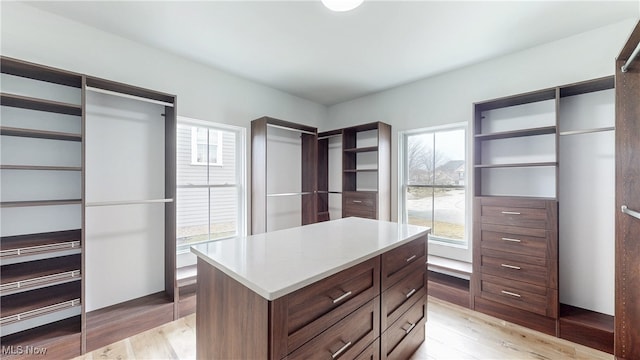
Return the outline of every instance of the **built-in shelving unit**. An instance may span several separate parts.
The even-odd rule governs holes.
[[[2,83],[0,96],[2,123],[0,127],[1,145],[0,232],[0,342],[3,348],[3,358],[24,358],[28,353],[5,353],[5,349],[46,348],[46,355],[51,358],[69,358],[175,319],[181,314],[175,269],[176,245],[175,221],[176,161],[176,97],[171,95],[5,57],[0,57]],[[119,198],[107,197],[104,201],[87,202],[85,191],[87,183],[87,95],[89,91],[125,99],[130,103],[153,103],[153,118],[163,121],[155,125],[153,134],[161,134],[151,142],[158,145],[159,164],[153,164],[155,184],[144,183],[143,177],[135,182],[116,170],[108,175],[127,179],[128,186],[145,189],[158,184],[161,199]],[[101,209],[117,207],[154,207],[154,223],[163,229],[153,231],[164,235],[159,237],[160,249],[143,249],[145,262],[153,261],[162,278],[157,292],[127,299],[116,304],[88,311],[87,298],[96,298],[88,281],[88,272],[97,270],[95,261],[87,261],[88,250],[101,243],[87,237],[87,208]],[[100,195],[104,189],[96,189],[97,182],[91,182],[92,191]],[[99,107],[115,102],[110,100],[98,103]],[[110,230],[119,225],[109,221]],[[93,221],[90,230],[101,223]],[[107,291],[120,291],[118,286]]]
[[[343,180],[342,185],[343,217],[356,216],[384,220],[390,220],[390,166],[391,126],[381,122],[375,122],[342,129],[343,158],[342,162]]]
[[[82,299],[82,217],[83,191],[81,179],[83,175],[82,156],[83,130],[82,75],[26,63],[3,57],[0,61],[2,76],[2,91],[1,98],[3,124],[0,128],[3,155],[0,167],[3,183],[0,206],[3,210],[0,246],[0,317],[2,346],[48,346],[53,357],[63,354],[68,357],[80,354]],[[66,185],[70,175],[76,185]],[[73,193],[74,198],[68,198],[69,192]],[[69,345],[69,339],[77,340]]]
[[[471,286],[474,309],[547,333],[611,352],[613,335],[602,335],[612,329],[613,317],[571,304],[561,304],[561,295],[568,299],[589,285],[585,283],[568,283],[569,276],[600,281],[602,273],[584,277],[585,271],[595,269],[595,264],[580,271],[568,268],[588,257],[589,249],[601,248],[604,240],[606,253],[607,243],[613,244],[613,234],[596,234],[589,230],[589,224],[605,224],[614,206],[603,206],[613,195],[613,185],[599,184],[600,179],[613,179],[613,174],[598,167],[611,152],[597,150],[597,158],[588,158],[592,152],[579,150],[575,141],[584,134],[589,136],[614,130],[609,122],[600,120],[613,107],[612,100],[600,92],[610,92],[614,85],[613,76],[474,104],[474,266]],[[586,291],[578,302],[590,303],[597,294]],[[594,138],[583,145],[595,150],[603,142]],[[595,340],[588,335],[595,327],[601,332]],[[575,217],[584,210],[597,218]],[[575,167],[584,162],[586,171],[578,172]],[[580,194],[575,192],[582,188],[588,190]],[[604,279],[608,270],[603,269]]]

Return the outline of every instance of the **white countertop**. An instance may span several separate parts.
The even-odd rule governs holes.
[[[351,217],[266,233],[199,244],[191,247],[191,251],[200,258],[241,283],[268,300],[273,300],[348,268],[428,233],[429,228],[382,221]]]

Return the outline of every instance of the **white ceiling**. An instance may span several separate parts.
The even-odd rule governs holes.
[[[639,0],[621,1],[385,1],[365,0],[362,6],[350,12],[334,13],[324,8],[320,1],[264,1],[79,1],[28,2],[33,6],[157,48],[162,49],[219,69],[322,104],[331,105],[502,55],[566,37],[630,18],[640,18]]]

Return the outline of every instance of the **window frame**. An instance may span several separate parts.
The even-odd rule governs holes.
[[[248,196],[246,170],[246,128],[211,121],[207,121],[178,116],[178,125],[191,126],[191,160],[193,160],[193,146],[198,144],[194,142],[194,133],[197,137],[197,131],[194,131],[197,127],[217,130],[218,142],[219,146],[216,149],[219,161],[215,163],[200,163],[194,164],[193,161],[188,165],[219,167],[223,165],[222,156],[222,133],[226,131],[236,133],[235,157],[236,165],[235,184],[210,184],[207,179],[207,184],[195,185],[196,186],[209,189],[207,200],[209,204],[206,208],[211,209],[210,203],[211,199],[211,189],[222,187],[228,188],[232,187],[238,189],[237,194],[236,235],[213,239],[217,241],[240,236],[246,236],[247,232],[247,198]],[[195,258],[188,248],[196,243],[194,243],[187,246],[176,246],[177,260],[177,267],[179,268],[195,264]],[[177,183],[177,189],[184,188],[195,187],[191,184],[183,184]],[[208,239],[201,242],[213,241]],[[176,218],[176,226],[178,226],[177,220]],[[179,200],[176,205],[179,206]]]
[[[198,128],[202,128],[207,126],[197,126],[193,125],[195,126],[191,126],[191,165],[198,166],[223,166],[222,149],[222,131],[215,130],[216,144],[209,144],[209,140],[212,136],[207,136],[207,143],[204,145],[208,148],[213,145],[216,146],[216,162],[198,161],[198,145],[199,145],[197,133]],[[211,127],[207,127],[208,130],[211,131]]]
[[[469,262],[471,262],[472,254],[472,220],[473,204],[472,191],[473,187],[472,180],[472,146],[468,146],[471,142],[471,133],[468,122],[459,122],[451,124],[406,130],[398,132],[398,218],[400,223],[408,224],[407,200],[406,195],[409,186],[408,171],[408,137],[424,133],[434,133],[459,129],[464,130],[465,158],[465,173],[463,185],[458,186],[465,189],[465,209],[464,242],[436,236],[437,235],[429,235],[429,254]],[[443,185],[426,185],[426,187],[433,188],[437,188],[448,187]]]

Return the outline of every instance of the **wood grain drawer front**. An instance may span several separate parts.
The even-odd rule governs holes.
[[[415,350],[424,339],[424,326],[426,319],[426,298],[424,297],[416,303],[385,331],[382,333],[382,347],[381,351],[382,359],[407,359]],[[419,334],[422,333],[420,341],[414,341],[414,334]]]
[[[385,290],[400,280],[407,276],[410,272],[408,267],[415,262],[419,262],[424,266],[426,262],[426,236],[417,239],[385,253],[381,255],[382,289]]]
[[[511,232],[502,232],[488,231],[483,229],[481,232],[481,245],[482,249],[489,249],[493,250],[520,254],[542,258],[546,258],[548,250],[548,240],[549,242],[547,231],[542,230],[542,234],[535,234],[544,236],[540,237],[519,234],[517,231]]]
[[[289,355],[287,359],[291,360],[296,359],[325,359],[329,360],[338,359],[353,359],[364,351],[379,335],[379,297],[376,297],[354,312],[329,328],[325,331]]]
[[[375,342],[369,345],[355,360],[376,360],[380,359],[380,342],[378,337]]]
[[[482,296],[483,298],[535,313],[546,316],[547,314],[547,298],[546,294],[540,294],[538,291],[534,292],[530,292],[520,289],[525,286],[519,286],[518,282],[512,281],[510,285],[498,284],[484,280],[481,282]]]
[[[299,290],[287,296],[287,318],[288,352],[297,348],[367,302],[380,294],[379,278],[380,274],[380,264],[378,256]]]
[[[481,205],[481,223],[497,224],[545,229],[548,228],[549,223],[546,208],[525,208],[506,206],[493,206]]]
[[[373,192],[343,192],[343,216],[346,217],[352,216],[376,219],[377,209],[377,193]]]
[[[541,286],[548,286],[547,275],[547,266],[531,264],[539,259],[537,258],[513,255],[512,258],[508,257],[504,257],[500,258],[482,255],[481,260],[482,274],[488,274],[513,280],[531,283]],[[527,257],[527,262],[521,261]]]
[[[426,273],[424,265],[417,262],[410,266],[411,274],[398,282],[382,293],[381,302],[381,329],[386,329],[388,325],[393,323],[419,299],[426,295]]]

